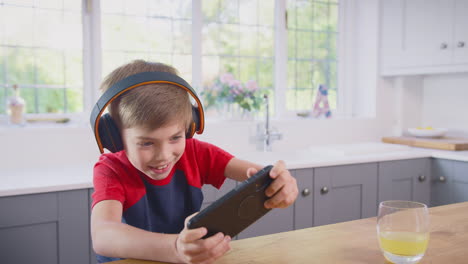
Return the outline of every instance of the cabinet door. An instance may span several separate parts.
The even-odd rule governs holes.
[[[363,218],[375,216],[377,211],[377,163],[370,163],[368,164],[359,164],[319,168],[314,169],[314,205],[313,210],[314,226],[324,225]]]
[[[453,202],[455,203],[468,201],[468,162],[466,162],[454,161],[454,177],[452,186],[453,188]]]
[[[0,210],[5,213],[0,218],[0,255],[3,263],[35,263],[39,264],[70,263],[89,263],[89,225],[88,202],[88,194],[86,190],[73,191],[5,197],[0,198]]]
[[[430,202],[430,160],[425,158],[423,159],[414,159],[393,161],[383,162],[379,163],[379,202],[387,200],[408,200],[421,202],[427,204]]]
[[[453,203],[453,194],[451,185],[454,177],[454,161],[450,160],[438,159],[433,159],[431,165],[432,169],[432,173],[431,178],[432,178],[431,185],[431,206],[437,206],[449,204]]]
[[[90,230],[88,231],[89,235],[89,240],[90,250],[89,248],[90,254],[90,259],[89,263],[92,264],[96,264],[97,262],[96,255],[93,248],[91,236]],[[92,194],[94,191],[93,187],[92,189],[88,189],[88,204],[89,208],[88,210],[90,215],[91,215],[92,207],[91,208],[92,202]],[[90,220],[91,219],[87,220],[90,221]]]
[[[434,65],[447,64],[451,62],[452,38],[452,29],[453,1],[449,0],[405,0],[403,4],[403,32],[401,41],[402,55],[404,59],[405,57],[403,66],[429,66]]]
[[[299,193],[295,203],[294,214],[294,229],[299,229],[311,227],[313,226],[313,183],[314,169],[299,169],[294,171],[297,182]]]
[[[454,63],[468,63],[468,1],[464,0],[455,0],[454,29],[454,36],[453,40],[454,50],[452,59]]]
[[[440,66],[447,65],[452,63],[452,52],[454,48],[453,37],[453,18],[454,4],[453,0],[393,0],[391,1],[381,1],[382,16],[381,17],[381,44],[382,74],[384,75],[425,73],[434,71],[433,66]]]

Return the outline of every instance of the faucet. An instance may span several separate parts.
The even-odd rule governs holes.
[[[277,131],[274,129],[270,128],[269,104],[268,96],[269,95],[265,94],[264,94],[266,113],[265,117],[266,115],[265,123],[263,128],[262,130],[262,125],[261,123],[257,125],[257,150],[270,151],[272,151],[272,143],[274,140],[278,140],[282,139],[282,134]]]

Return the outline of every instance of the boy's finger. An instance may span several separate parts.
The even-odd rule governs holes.
[[[199,248],[201,254],[198,254],[191,259],[195,262],[202,262],[210,260],[213,261],[225,254],[230,248],[229,242],[232,240],[229,236],[225,236],[221,233],[218,233],[209,238],[205,239],[203,246],[203,248]]]
[[[248,168],[247,171],[247,177],[249,178],[256,174],[258,171],[257,169],[253,168]]]
[[[273,180],[271,184],[266,188],[265,193],[268,197],[272,197],[274,195],[280,190],[287,184],[287,179],[284,177],[277,177],[277,178]]]
[[[184,225],[185,226],[187,226],[188,221],[197,214],[200,212],[196,212],[192,214],[185,218]]]
[[[286,166],[284,161],[282,160],[280,160],[276,162],[270,172],[270,177],[274,179],[275,178],[283,171],[286,170]]]
[[[180,238],[181,242],[188,243],[193,242],[200,239],[207,234],[208,230],[204,227],[199,227],[201,228],[191,229],[184,229],[180,234]]]

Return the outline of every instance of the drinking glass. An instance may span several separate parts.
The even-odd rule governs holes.
[[[418,263],[424,255],[429,241],[429,224],[430,220],[427,205],[418,202],[408,201],[382,201],[379,205],[377,224],[377,233],[379,240],[379,244],[385,258],[392,263],[399,264],[407,264]]]

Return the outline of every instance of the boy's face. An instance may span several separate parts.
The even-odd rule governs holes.
[[[161,180],[167,177],[176,163],[180,158],[184,152],[185,148],[185,128],[178,122],[151,131],[138,127],[123,129],[122,134],[126,153],[128,158],[132,165],[152,179]]]

